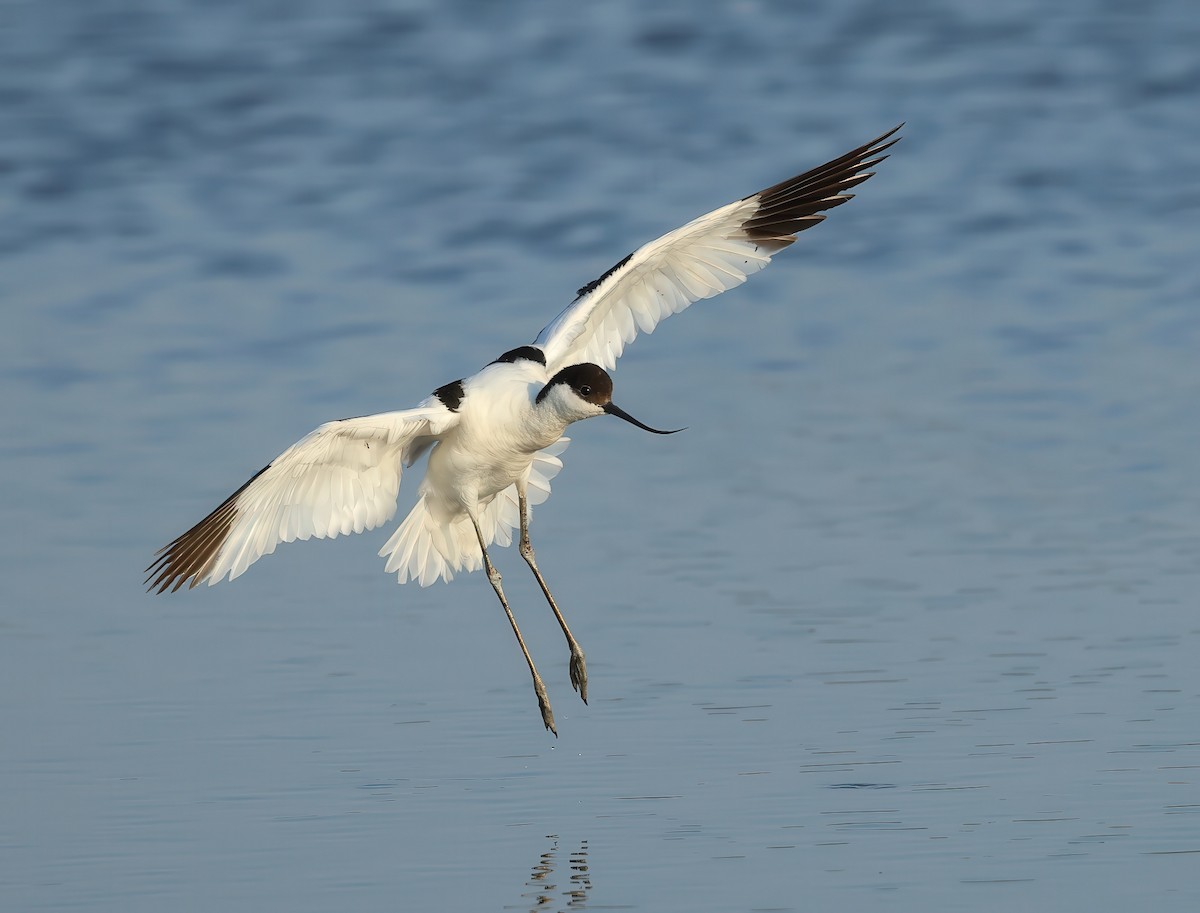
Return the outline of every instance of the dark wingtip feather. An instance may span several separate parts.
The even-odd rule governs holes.
[[[854,196],[845,192],[869,179],[874,173],[871,169],[889,156],[880,154],[899,141],[900,137],[892,138],[901,127],[902,123],[878,137],[818,167],[772,186],[745,199],[758,199],[759,206],[753,215],[743,223],[743,229],[750,240],[777,248],[792,243],[797,233],[813,226],[823,219],[823,212],[848,201]]]
[[[163,593],[167,591],[176,592],[187,582],[189,590],[201,583],[226,540],[237,515],[237,499],[269,466],[257,473],[201,521],[156,552],[156,558],[146,570],[147,576],[143,582],[147,587],[147,592]]]

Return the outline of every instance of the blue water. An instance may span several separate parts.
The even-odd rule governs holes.
[[[0,905],[6,910],[428,910],[1196,910],[1200,851],[1200,264],[1200,11],[1191,3],[756,2],[546,3],[9,2],[0,6],[0,421],[0,504]],[[616,375],[617,401],[647,423],[690,430],[662,440],[606,420],[577,426],[552,498],[534,517],[539,560],[589,658],[591,706],[571,693],[562,638],[514,549],[495,556],[555,705],[560,739],[543,732],[519,652],[481,574],[427,589],[396,586],[374,554],[389,532],[287,546],[234,583],[160,598],[143,595],[140,572],[153,554],[304,432],[331,418],[406,407],[532,336],[584,284],[645,239],[844,151],[903,121],[905,138],[858,196],[742,288],[696,307],[630,347]]]

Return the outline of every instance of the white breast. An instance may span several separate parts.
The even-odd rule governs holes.
[[[522,361],[490,365],[464,382],[464,394],[459,411],[460,421],[453,433],[445,437],[431,455],[424,488],[453,513],[473,502],[484,505],[494,496],[526,476],[537,452],[550,446],[562,436],[565,426],[557,421],[549,421],[535,407],[536,396],[547,381],[545,369],[533,361]]]

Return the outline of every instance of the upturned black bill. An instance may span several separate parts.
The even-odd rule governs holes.
[[[613,403],[610,402],[602,407],[605,412],[622,419],[646,431],[661,435],[673,434],[686,429],[676,429],[668,431],[660,430],[651,427],[639,421]]]

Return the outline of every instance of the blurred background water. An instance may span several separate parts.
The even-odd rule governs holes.
[[[5,910],[656,910],[1197,909],[1200,848],[1200,497],[1198,493],[1200,9],[1181,0],[1029,2],[606,2],[577,7],[540,2],[6,2],[0,4],[0,397],[3,524],[0,585],[0,892]],[[156,548],[194,522],[293,440],[326,419],[405,407],[533,336],[583,285],[645,239],[842,152],[903,121],[905,139],[856,198],[744,287],[700,305],[629,348],[616,376],[618,401],[648,423],[690,428],[666,440],[600,420],[577,427],[552,499],[535,516],[540,561],[589,657],[592,706],[571,694],[562,639],[514,549],[496,557],[555,704],[561,739],[542,732],[519,653],[481,574],[429,589],[396,586],[374,554],[389,532],[285,547],[233,584],[158,599],[143,595],[140,572]]]

